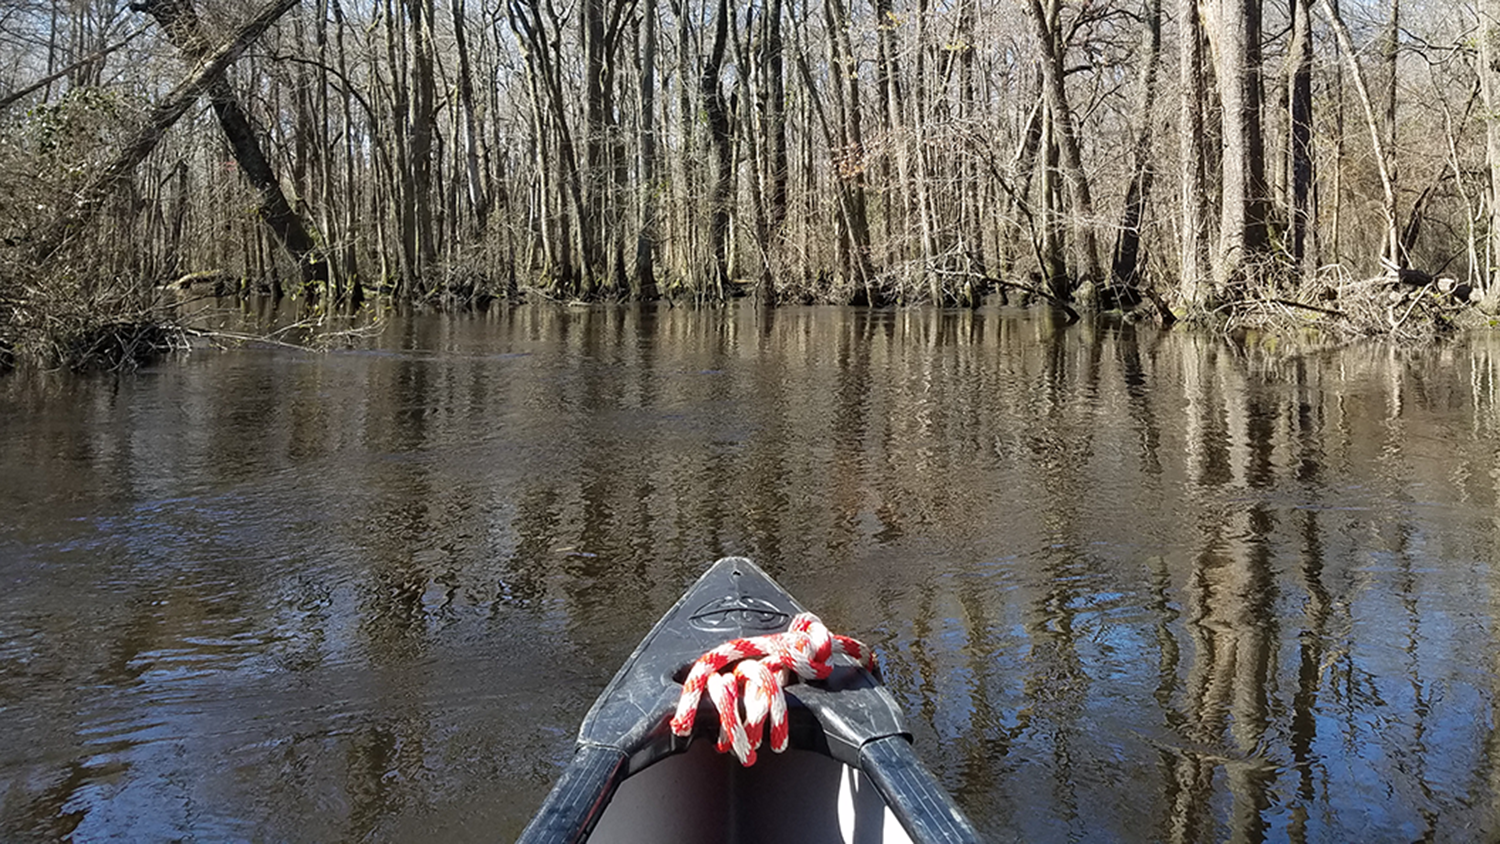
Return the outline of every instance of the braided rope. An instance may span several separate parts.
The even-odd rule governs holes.
[[[685,681],[671,725],[674,735],[685,737],[691,734],[701,698],[706,691],[721,717],[717,748],[720,753],[732,752],[746,767],[754,764],[765,734],[766,721],[770,720],[770,745],[773,752],[782,753],[788,745],[787,713],[783,687],[795,676],[805,680],[826,679],[833,670],[830,661],[835,654],[844,654],[878,677],[878,668],[871,650],[855,639],[831,633],[816,616],[808,612],[794,616],[787,632],[744,639],[733,639],[707,652],[695,661]]]

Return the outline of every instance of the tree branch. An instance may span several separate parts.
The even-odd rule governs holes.
[[[71,210],[49,228],[31,254],[32,260],[40,263],[51,257],[68,240],[89,224],[112,193],[154,149],[164,134],[232,63],[275,22],[297,4],[300,0],[272,0],[263,10],[241,28],[234,38],[206,56],[203,64],[162,102],[152,112],[147,122],[124,147],[97,178],[80,192]]]

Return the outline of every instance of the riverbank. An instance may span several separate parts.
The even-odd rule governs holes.
[[[608,295],[562,301],[544,288],[520,287],[499,296],[482,284],[443,289],[419,303],[376,295],[341,302],[295,296],[225,294],[226,286],[195,284],[192,278],[171,285],[144,287],[127,283],[91,286],[58,282],[25,287],[11,283],[9,296],[0,297],[0,373],[19,368],[109,371],[136,368],[187,348],[193,335],[226,340],[272,340],[286,343],[289,324],[298,326],[290,342],[320,345],[319,333],[347,331],[394,309],[481,312],[530,304],[584,305],[623,304],[628,298]],[[1260,335],[1309,336],[1336,343],[1377,337],[1418,344],[1463,330],[1490,330],[1500,323],[1480,307],[1482,299],[1469,285],[1409,272],[1356,281],[1344,278],[1314,280],[1292,289],[1257,288],[1255,294],[1212,303],[1199,311],[1176,311],[1155,291],[1144,294],[1133,288],[1082,289],[1079,303],[1059,300],[1033,284],[990,280],[970,288],[960,307],[1013,306],[1055,309],[1071,323],[1083,313],[1113,313],[1126,320],[1168,326],[1179,323],[1230,333],[1250,331]],[[714,307],[757,296],[750,286],[734,288],[727,299],[694,294],[656,298],[670,306]],[[789,304],[842,304],[876,308],[928,306],[923,300],[874,306],[805,291]],[[226,332],[219,315],[238,314],[236,331]]]

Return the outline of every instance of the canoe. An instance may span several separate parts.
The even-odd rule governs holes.
[[[719,716],[705,694],[690,735],[675,736],[670,724],[691,665],[699,656],[731,639],[747,639],[785,631],[805,608],[749,559],[729,556],[714,563],[647,634],[595,702],[582,723],[572,759],[517,844],[701,844],[898,844],[975,844],[978,833],[914,753],[902,711],[888,690],[869,672],[845,656],[834,656],[832,673],[824,680],[794,681],[785,688],[790,746],[781,754],[763,750],[753,766],[742,766],[734,757],[715,752]]]

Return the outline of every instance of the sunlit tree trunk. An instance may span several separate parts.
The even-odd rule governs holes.
[[[680,280],[703,274],[702,267],[709,259],[704,255],[701,220],[703,174],[704,168],[701,160],[702,134],[698,127],[696,101],[692,93],[699,89],[699,80],[693,77],[694,26],[691,19],[692,5],[685,0],[670,0],[677,25],[676,29],[677,147],[676,164],[674,230],[668,241],[668,251],[673,257],[671,270]]]
[[[1035,161],[1043,139],[1043,122],[1046,118],[1045,109],[1040,97],[1041,91],[1040,73],[1035,73],[1029,90],[1034,92],[1024,120],[1020,138],[1010,162],[1009,172],[1014,176],[1015,184],[1007,188],[1001,214],[1008,224],[1000,236],[1000,272],[1003,277],[1009,275],[1017,261],[1020,250],[1019,241],[1029,226],[1022,226],[1022,219],[1031,222],[1031,209],[1026,203],[1036,169]]]
[[[409,108],[404,129],[407,135],[412,192],[409,199],[413,206],[415,253],[420,263],[415,269],[416,277],[411,280],[417,286],[413,293],[420,293],[429,284],[425,275],[435,262],[437,251],[433,204],[433,149],[436,126],[436,88],[432,28],[434,8],[433,0],[404,0],[410,20],[409,34],[411,39],[409,51],[411,69],[407,78],[410,85]]]
[[[786,95],[782,32],[783,0],[770,0],[765,14],[762,18],[763,28],[761,71],[764,88],[762,141],[767,149],[762,159],[766,170],[765,182],[769,184],[768,197],[768,223],[773,237],[778,237],[787,215],[789,174],[786,107]]]
[[[615,115],[616,65],[621,34],[626,21],[625,11],[634,5],[608,0],[584,0],[580,5],[580,27],[585,53],[584,82],[584,155],[582,217],[581,229],[584,263],[583,294],[590,295],[597,286],[610,291],[618,289],[623,277],[623,216],[619,212],[620,197],[624,189],[624,152]]]
[[[1041,154],[1039,158],[1038,210],[1039,216],[1040,257],[1043,287],[1063,302],[1070,300],[1073,286],[1068,276],[1060,208],[1058,179],[1059,147],[1055,136],[1058,125],[1050,114],[1051,108],[1049,104],[1044,109],[1042,123]]]
[[[929,81],[928,53],[929,49],[928,0],[918,0],[917,21],[917,46],[910,109],[912,131],[910,139],[915,204],[921,241],[920,279],[926,282],[928,298],[935,304],[943,304],[940,278],[935,271],[943,251],[939,241],[938,226],[932,193],[934,169],[928,141],[930,101],[934,87]]]
[[[1384,235],[1382,239],[1381,261],[1391,266],[1402,266],[1396,211],[1396,194],[1390,166],[1390,150],[1383,135],[1363,70],[1359,64],[1349,31],[1330,0],[1323,0],[1324,8],[1346,58],[1365,115],[1383,195]]]
[[[30,253],[33,263],[44,263],[71,237],[77,234],[92,222],[107,199],[123,184],[139,164],[156,148],[162,137],[244,51],[283,15],[297,4],[298,0],[274,0],[237,30],[233,38],[215,50],[203,54],[199,65],[192,75],[171,91],[146,117],[142,124],[94,180],[87,185],[63,214],[42,230],[43,234],[34,243]]]
[[[850,42],[848,11],[841,0],[824,0],[823,8],[828,37],[830,89],[833,95],[835,122],[838,144],[832,151],[835,167],[834,177],[844,184],[845,213],[841,217],[843,231],[839,239],[840,269],[856,286],[856,301],[872,302],[870,262],[870,242],[867,211],[863,120],[858,73]]]
[[[1385,89],[1383,99],[1386,159],[1393,190],[1399,200],[1399,167],[1396,153],[1398,136],[1397,113],[1398,89],[1398,69],[1401,17],[1401,0],[1390,0],[1385,29],[1381,41]],[[1408,255],[1389,255],[1401,266],[1407,266]]]
[[[578,295],[590,271],[588,243],[584,229],[585,212],[580,170],[574,137],[568,118],[557,40],[561,24],[548,0],[509,0],[509,23],[524,43],[531,108],[534,155],[538,170],[544,174],[538,205],[542,215],[544,250],[547,254],[549,281],[558,292],[568,296]]]
[[[984,230],[986,186],[982,178],[979,163],[973,155],[960,157],[957,183],[960,206],[960,242],[963,250],[964,268],[971,274],[983,277],[988,275]],[[959,104],[958,115],[961,126],[977,125],[983,117],[976,81],[976,32],[977,0],[961,0],[957,30],[959,40],[955,46],[959,64]],[[964,297],[967,304],[978,305],[979,300],[966,290]]]
[[[406,16],[399,13],[396,0],[384,0],[383,18],[385,35],[386,69],[389,74],[389,96],[382,99],[388,109],[383,116],[390,131],[393,144],[393,177],[386,186],[388,206],[394,209],[399,237],[399,275],[392,291],[399,295],[411,295],[416,277],[421,270],[415,209],[415,185],[410,149],[409,117],[411,109],[408,79]],[[379,70],[373,57],[371,61],[371,75],[378,79]]]
[[[799,53],[796,60],[797,68],[807,94],[807,101],[830,151],[837,151],[837,137],[823,106],[805,57]],[[832,180],[838,216],[843,232],[856,229],[854,222],[856,218],[852,196],[852,190],[847,181],[835,173]],[[854,282],[862,289],[867,289],[872,273],[867,252],[857,252],[852,255],[845,253],[840,257],[853,262],[850,270],[854,275]],[[812,187],[811,148],[809,144],[804,155],[808,165],[805,169],[809,194],[813,193]]]
[[[1181,170],[1180,213],[1179,298],[1189,311],[1199,310],[1213,295],[1212,276],[1208,269],[1207,223],[1208,213],[1205,179],[1204,116],[1207,106],[1207,90],[1204,78],[1203,33],[1197,0],[1181,0],[1178,6],[1180,75],[1179,142],[1179,166]]]
[[[464,145],[463,154],[466,194],[476,232],[482,234],[487,226],[491,197],[484,180],[484,169],[481,162],[482,156],[477,125],[478,119],[472,64],[468,42],[464,0],[451,0],[451,6],[458,63],[458,92],[463,114]]]
[[[1216,71],[1222,112],[1221,209],[1219,247],[1215,262],[1215,283],[1221,288],[1245,282],[1247,266],[1264,253],[1268,243],[1267,219],[1269,208],[1264,165],[1264,148],[1260,112],[1260,42],[1261,0],[1214,0],[1210,5],[1216,13],[1208,32],[1216,47]]]
[[[909,151],[913,143],[904,135],[905,105],[900,59],[896,35],[899,24],[890,0],[872,0],[877,36],[877,46],[875,70],[881,129],[893,153],[879,156],[877,173],[880,186],[882,230],[884,245],[882,260],[888,266],[904,257],[897,245],[903,237],[910,217],[908,193],[911,183]]]
[[[1482,307],[1489,313],[1500,312],[1500,281],[1496,275],[1496,269],[1500,264],[1500,0],[1482,0],[1479,4],[1480,32],[1479,42],[1480,48],[1478,67],[1481,78],[1486,134],[1486,152],[1489,180],[1488,216],[1489,236],[1482,276],[1486,287]]]
[[[765,151],[760,144],[757,116],[758,104],[754,91],[759,88],[757,62],[752,55],[751,45],[756,25],[752,7],[745,12],[743,34],[737,16],[731,18],[730,29],[738,71],[737,96],[733,99],[737,106],[737,114],[733,122],[738,131],[737,148],[745,173],[744,203],[749,205],[751,221],[747,238],[737,238],[733,273],[741,276],[749,274],[747,261],[759,266],[757,286],[763,290],[769,288],[771,268],[767,248],[769,236],[765,173],[762,158]],[[745,249],[745,240],[750,240],[749,248]]]

